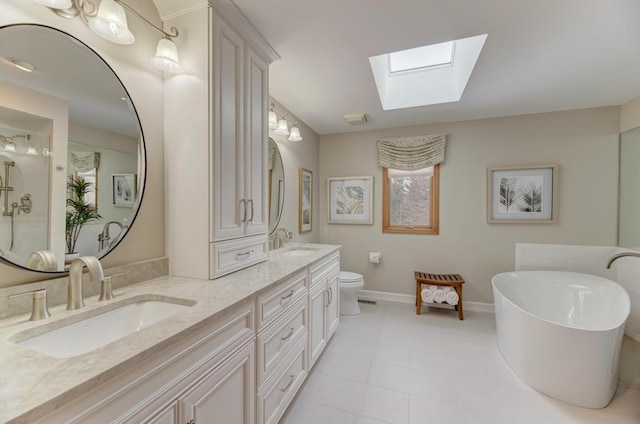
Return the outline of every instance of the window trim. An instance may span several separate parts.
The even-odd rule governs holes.
[[[422,226],[408,227],[394,226],[390,224],[390,188],[388,172],[388,168],[382,167],[382,212],[383,216],[382,223],[382,233],[389,233],[412,234],[418,234],[439,235],[439,172],[440,164],[433,165],[433,172],[431,188],[431,192],[430,214],[431,222],[429,226]]]

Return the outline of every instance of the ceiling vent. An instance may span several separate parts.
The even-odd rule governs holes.
[[[359,114],[344,115],[344,120],[350,125],[363,125],[367,123],[367,121],[366,114],[363,113]]]

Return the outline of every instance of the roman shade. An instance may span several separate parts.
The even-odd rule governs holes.
[[[97,170],[99,166],[100,160],[100,152],[69,152],[70,161],[74,168],[78,172],[87,172],[94,168]]]
[[[379,165],[388,168],[408,171],[420,169],[436,165],[444,161],[446,138],[446,134],[440,134],[436,135],[428,135],[381,139],[377,141]]]

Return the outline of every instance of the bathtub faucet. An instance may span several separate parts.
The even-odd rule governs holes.
[[[610,258],[607,264],[606,268],[609,270],[613,262],[622,257],[628,257],[626,256],[640,258],[640,253],[632,252],[625,252],[614,255]]]

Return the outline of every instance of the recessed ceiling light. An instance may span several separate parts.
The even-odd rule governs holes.
[[[13,58],[7,58],[8,61],[14,66],[22,71],[30,73],[36,70],[36,66],[30,63],[19,59]]]

